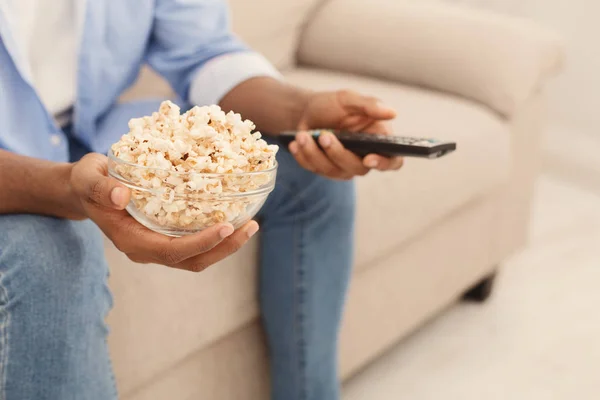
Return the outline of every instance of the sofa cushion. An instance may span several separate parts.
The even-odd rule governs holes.
[[[294,65],[299,34],[307,17],[322,0],[228,0],[231,8],[233,31],[252,47],[263,54],[275,65],[282,70]]]
[[[390,253],[405,240],[415,236],[446,215],[496,188],[507,178],[509,171],[510,132],[506,122],[488,109],[472,102],[449,95],[407,86],[339,73],[307,69],[298,69],[286,75],[291,82],[314,89],[329,90],[348,88],[376,96],[397,110],[399,116],[393,123],[394,132],[399,135],[429,137],[457,141],[457,151],[438,160],[406,159],[404,168],[398,173],[371,173],[365,178],[357,180],[358,193],[357,244],[357,267],[363,268],[376,258],[383,257]]]
[[[373,173],[358,182],[357,266],[364,268],[377,258],[385,257],[403,243],[458,209],[498,186],[507,174],[508,164],[509,135],[505,123],[482,107],[451,96],[365,78],[313,70],[295,70],[287,75],[290,81],[317,89],[353,88],[379,97],[398,109],[399,117],[394,124],[397,134],[430,136],[458,140],[458,152],[439,160],[408,160],[402,171],[395,173]],[[134,265],[111,245],[107,244],[107,254],[112,271],[111,284],[117,304],[109,319],[113,332],[110,338],[114,364],[120,390],[124,397],[157,375],[181,361],[194,352],[253,321],[258,315],[256,296],[257,268],[257,240],[252,241],[234,256],[198,275],[152,265]]]
[[[564,61],[563,42],[557,35],[530,21],[497,13],[491,13],[432,0],[426,1],[370,0],[367,8],[365,0],[329,0],[305,28],[298,51],[298,62],[302,64],[424,86],[436,91],[446,91],[455,95],[474,99],[507,116],[512,116],[553,75],[560,70]]]
[[[199,274],[153,265],[134,264],[106,239],[106,254],[111,270],[110,285],[116,305],[108,317],[108,323],[111,328],[109,339],[111,354],[120,394],[124,398],[190,355],[229,333],[254,320],[258,314],[256,296],[257,270],[256,266],[258,243],[255,238],[235,255]]]

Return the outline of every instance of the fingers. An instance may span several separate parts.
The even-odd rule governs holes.
[[[390,158],[374,154],[369,154],[362,161],[364,166],[371,169],[376,169],[381,171],[398,170],[403,166],[403,157],[394,157]],[[388,135],[392,135],[392,128],[390,123],[386,121],[378,121],[365,129],[364,132],[368,133]]]
[[[196,234],[177,238],[172,238],[150,230],[139,223],[125,212],[96,210],[94,214],[94,220],[113,242],[118,249],[126,254],[131,259],[140,263],[156,263],[172,267],[194,271],[200,271],[238,250],[259,229],[256,222],[247,223],[240,231],[234,232],[232,224],[218,224]]]
[[[380,135],[392,135],[393,130],[390,122],[386,121],[377,121],[360,130],[363,132]]]
[[[344,178],[345,176],[344,171],[331,161],[317,145],[312,136],[305,132],[301,132],[296,136],[296,140],[290,144],[290,151],[301,166],[310,171],[333,178]]]
[[[345,148],[333,134],[325,132],[318,138],[322,151],[317,145],[312,136],[304,132],[300,132],[295,140],[289,146],[290,151],[301,166],[310,171],[316,173],[335,179],[349,179],[355,176],[362,176],[368,173],[372,169],[376,169],[381,171],[396,170],[401,168],[403,164],[403,157],[397,157],[389,158],[374,154],[370,154],[362,160],[353,153]]]
[[[404,158],[402,157],[394,157],[393,159],[392,157],[390,164],[388,168],[390,170],[397,170],[401,169],[404,165]]]
[[[179,269],[183,269],[195,272],[199,272],[237,251],[258,231],[258,224],[253,220],[239,230],[234,232],[232,224],[222,224],[216,225],[196,234],[177,238],[171,238],[149,230],[132,219],[136,227],[135,235],[123,232],[119,235],[110,235],[117,248],[127,254],[129,258],[138,263],[155,263]]]
[[[363,163],[365,167],[372,169],[376,169],[380,171],[398,170],[403,166],[404,160],[402,157],[394,157],[390,158],[381,156],[374,154],[369,154],[363,159]]]
[[[200,272],[212,265],[224,259],[230,255],[238,251],[249,239],[255,235],[259,228],[258,224],[254,221],[250,221],[245,225],[215,247],[211,250],[203,254],[188,259],[178,264],[174,265],[175,268],[183,269],[195,272]]]
[[[296,141],[292,141],[289,146],[289,150],[290,152],[299,164],[302,167],[307,170],[311,172],[316,173],[316,169],[307,161],[303,154],[300,150],[300,146],[299,145]]]
[[[130,193],[129,189],[114,179],[107,176],[107,157],[96,153],[92,153],[85,156],[77,163],[73,170],[75,175],[72,179],[80,197],[85,201],[92,204],[118,210],[123,210],[129,202],[130,197]]]
[[[374,131],[374,126],[380,125],[381,121],[374,120],[370,117],[366,116],[359,116],[358,118],[354,118],[354,115],[348,118],[349,121],[345,121],[342,125],[342,129],[351,132],[373,132],[379,134],[383,132],[379,131]]]
[[[195,234],[176,238],[169,237],[153,231],[143,226],[129,216],[118,221],[114,221],[109,229],[103,229],[114,243],[118,249],[139,261],[153,262],[169,266],[174,266],[189,258],[208,252],[228,237],[232,235],[234,230],[232,224],[218,224]]]
[[[359,112],[371,118],[379,120],[388,120],[396,117],[396,111],[392,108],[381,103],[377,98],[364,96],[349,90],[344,90],[337,92],[339,102],[344,108],[353,112]]]
[[[219,224],[211,227],[201,232],[195,234],[174,239],[171,239],[171,261],[169,265],[176,264],[189,258],[194,257],[212,250],[224,240],[229,237],[234,233],[234,227],[228,223],[226,224]]]
[[[319,136],[319,143],[324,150],[326,155],[339,169],[343,171],[349,176],[362,176],[368,173],[370,169],[365,166],[360,158],[350,151],[344,148],[337,138],[333,134],[325,132]]]
[[[376,124],[381,121],[375,121],[370,117],[361,114],[357,115],[358,114],[354,114],[349,116],[344,120],[342,122],[340,127],[342,131],[357,132],[361,132],[365,131],[372,125]]]

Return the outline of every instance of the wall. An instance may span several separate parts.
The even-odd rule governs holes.
[[[567,49],[567,67],[563,74],[552,82],[548,90],[550,115],[555,125],[565,126],[578,132],[595,135],[600,139],[600,75],[600,0],[443,0],[448,2],[466,4],[534,19],[558,31],[566,39]]]

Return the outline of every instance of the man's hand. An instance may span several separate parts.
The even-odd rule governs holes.
[[[260,131],[275,134],[282,131],[316,129],[337,129],[350,131],[383,134],[391,134],[391,129],[386,122],[396,117],[395,111],[380,104],[376,98],[363,96],[351,91],[324,92],[314,93],[269,77],[258,77],[246,80],[229,91],[219,103],[225,111],[233,110],[254,121]],[[320,150],[311,136],[306,133],[299,133],[295,141],[290,144],[289,149],[301,166],[316,173],[335,179],[349,179],[358,175],[365,175],[370,169],[387,170],[395,170],[401,168],[403,161],[402,157],[388,158],[371,154],[362,159],[344,148],[333,135],[322,135],[319,139],[321,145],[325,150]]]
[[[218,224],[199,233],[179,238],[171,238],[147,229],[136,221],[124,210],[130,200],[130,191],[116,180],[107,176],[107,158],[99,154],[88,154],[73,166],[70,177],[70,183],[78,202],[75,207],[79,208],[83,214],[93,220],[113,242],[118,249],[123,252],[133,261],[143,263],[158,263],[175,268],[198,272],[236,252],[258,231],[258,224],[253,220],[234,233],[232,224]]]
[[[316,93],[312,95],[306,105],[300,119],[298,129],[302,130],[326,128],[380,134],[392,134],[387,121],[396,117],[396,112],[392,109],[381,104],[376,98],[363,96],[351,91]],[[323,151],[318,147],[312,136],[305,132],[300,132],[294,141],[290,144],[289,149],[299,164],[306,169],[330,178],[346,180],[356,176],[366,175],[372,168],[383,171],[390,170],[396,170],[402,167],[403,161],[402,157],[388,158],[372,154],[362,159],[343,147],[333,134],[322,134],[318,139]]]

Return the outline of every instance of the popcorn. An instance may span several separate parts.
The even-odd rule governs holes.
[[[125,163],[117,163],[113,169],[132,189],[131,205],[127,210],[159,226],[189,231],[200,230],[219,222],[234,222],[249,219],[258,211],[266,196],[253,196],[252,192],[273,184],[275,161],[278,146],[268,145],[258,132],[251,133],[256,128],[253,123],[232,112],[225,114],[218,105],[195,107],[181,115],[179,106],[166,100],[152,116],[130,119],[129,132],[111,147],[114,156]],[[238,196],[248,192],[248,196]]]

